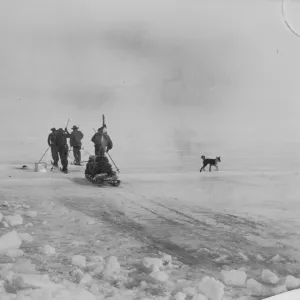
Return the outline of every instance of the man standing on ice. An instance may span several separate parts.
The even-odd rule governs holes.
[[[53,160],[53,166],[57,167],[58,165],[59,158],[58,153],[58,151],[56,143],[56,130],[55,128],[51,128],[51,132],[48,136],[48,145],[51,149],[51,152]]]
[[[64,130],[61,128],[57,130],[56,141],[56,143],[61,161],[62,166],[62,170],[61,171],[65,173],[68,173],[68,158],[69,148],[67,142],[67,138],[70,138],[70,134],[67,130],[67,128]]]
[[[73,152],[75,160],[75,165],[81,165],[81,152],[80,152],[82,144],[81,140],[82,140],[84,136],[82,132],[77,129],[79,129],[78,127],[74,125],[72,128],[73,131],[72,132],[70,136],[70,146],[73,147]]]
[[[107,152],[113,148],[113,144],[111,139],[107,132],[107,128],[105,124],[100,128],[99,127],[98,132],[95,133],[91,140],[94,144],[95,148],[95,155],[104,155],[106,151]]]

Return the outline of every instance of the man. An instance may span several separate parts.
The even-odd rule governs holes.
[[[67,142],[67,138],[70,138],[70,135],[66,127],[64,131],[61,127],[60,129],[57,130],[56,139],[56,143],[59,154],[61,160],[62,168],[62,172],[67,173],[68,173],[68,158],[69,148]]]
[[[81,140],[82,140],[84,136],[82,132],[77,129],[79,129],[78,127],[74,125],[72,128],[73,131],[72,132],[70,136],[70,146],[73,147],[73,152],[75,161],[74,164],[77,165],[81,165],[81,148],[82,144]]]
[[[105,124],[100,128],[99,128],[97,133],[95,133],[91,140],[94,144],[95,148],[95,155],[104,155],[105,152],[107,152],[113,148],[113,144],[111,139],[109,135],[107,133],[107,128]]]
[[[51,128],[51,132],[48,136],[48,144],[51,149],[51,152],[53,160],[53,166],[58,167],[59,156],[58,155],[58,150],[56,144],[56,130],[55,128]]]
[[[86,165],[85,174],[86,175],[92,176],[92,171],[94,167],[95,159],[96,156],[92,155],[91,156],[90,154],[89,159]]]

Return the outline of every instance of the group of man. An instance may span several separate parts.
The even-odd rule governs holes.
[[[70,141],[70,146],[73,147],[74,165],[81,165],[81,154],[82,140],[84,136],[77,126],[73,125],[71,134],[68,131],[66,127],[65,129],[59,128],[60,129],[51,128],[51,132],[48,137],[48,144],[51,149],[51,152],[53,160],[53,166],[58,167],[58,162],[60,157],[62,167],[61,171],[68,174],[68,156],[70,151],[67,140],[69,137]],[[93,136],[91,140],[94,144],[95,148],[95,156],[98,162],[101,161],[109,164],[111,172],[111,166],[108,162],[107,158],[105,157],[105,153],[112,149],[113,145],[112,141],[110,137],[107,132],[107,126],[103,125]],[[91,157],[90,158],[89,162],[90,164]]]

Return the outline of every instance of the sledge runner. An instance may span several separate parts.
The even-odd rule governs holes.
[[[68,158],[69,148],[67,142],[67,138],[70,138],[70,134],[67,129],[66,127],[64,131],[61,127],[57,131],[56,139],[56,143],[59,154],[61,161],[62,167],[61,171],[65,173],[68,173]]]
[[[81,148],[82,144],[81,140],[82,140],[84,136],[82,132],[77,129],[79,129],[78,127],[74,125],[72,128],[73,131],[72,132],[70,135],[70,146],[73,147],[73,153],[75,160],[74,164],[77,165],[81,165]]]
[[[53,160],[53,165],[54,167],[58,167],[58,163],[59,159],[58,151],[56,143],[56,132],[57,132],[55,128],[51,128],[51,132],[48,136],[48,145],[51,149],[51,152]]]
[[[111,139],[107,132],[107,128],[105,124],[100,128],[99,127],[98,132],[95,133],[91,140],[94,144],[95,150],[95,155],[104,155],[105,152],[107,152],[113,148],[113,144]]]

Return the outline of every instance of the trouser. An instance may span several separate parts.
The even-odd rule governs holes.
[[[73,153],[75,161],[76,164],[80,164],[81,160],[81,146],[73,146]]]
[[[53,164],[56,165],[58,164],[59,159],[58,150],[56,145],[51,145],[50,148],[51,148],[51,152],[53,160]]]
[[[105,154],[105,150],[101,145],[95,144],[95,155],[104,155]]]
[[[61,162],[63,169],[63,170],[67,170],[68,166],[68,155],[69,149],[68,145],[66,145],[59,148],[59,154]]]

